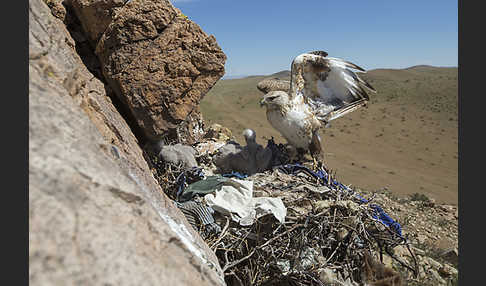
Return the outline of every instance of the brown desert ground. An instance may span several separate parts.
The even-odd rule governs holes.
[[[440,203],[457,204],[458,196],[458,101],[457,68],[443,68],[428,66],[415,66],[405,69],[376,69],[360,75],[368,81],[378,92],[370,95],[371,100],[368,106],[332,121],[329,127],[322,129],[321,135],[324,152],[324,162],[336,175],[337,179],[344,184],[354,186],[368,191],[386,189],[399,196],[408,196],[415,193],[424,194]],[[201,103],[201,109],[207,124],[218,123],[230,129],[238,142],[244,143],[242,132],[246,127],[256,130],[257,142],[265,146],[269,138],[273,137],[277,143],[287,143],[267,121],[264,108],[260,108],[258,102],[263,95],[256,87],[257,83],[266,77],[276,77],[288,80],[289,72],[283,71],[269,76],[251,76],[246,78],[221,80],[210,90]]]

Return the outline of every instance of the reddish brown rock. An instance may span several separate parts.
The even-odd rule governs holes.
[[[112,20],[116,13],[117,9],[124,6],[125,0],[105,0],[101,1],[97,0],[65,0],[69,6],[71,5],[80,21],[87,36],[94,47]]]
[[[72,0],[74,9],[92,41],[99,38],[96,44],[96,53],[102,64],[104,77],[124,104],[128,106],[137,124],[149,139],[157,139],[168,136],[180,142],[193,143],[203,136],[202,117],[198,108],[199,103],[208,90],[223,76],[226,57],[213,36],[209,36],[196,24],[186,17],[168,1],[147,0],[143,1],[132,1],[120,8],[117,2],[112,2],[113,8],[102,6],[111,13],[94,13],[102,0]],[[99,22],[89,20],[94,17],[101,17]],[[109,22],[106,29],[91,26],[100,25],[104,27]]]
[[[177,126],[176,130],[176,134],[175,138],[177,138],[179,142],[184,142],[188,144],[192,144],[196,143],[199,139],[203,137],[204,133],[204,122],[199,106],[196,106],[193,111],[189,114],[183,122]]]
[[[210,126],[204,136],[206,138],[211,139],[215,139],[216,141],[220,141],[225,142],[233,138],[233,136],[231,130],[226,127],[220,125],[215,123]]]

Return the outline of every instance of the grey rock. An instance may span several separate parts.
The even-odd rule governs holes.
[[[317,259],[319,255],[319,254],[314,248],[307,246],[305,246],[300,253],[300,257],[296,260],[295,266],[298,271],[302,271],[307,270],[313,267],[319,263]]]
[[[440,268],[439,268],[438,272],[442,277],[447,278],[448,278],[454,275],[458,275],[458,270],[455,268],[447,264],[445,264]]]
[[[424,257],[423,259],[426,264],[430,266],[434,269],[437,270],[441,268],[442,266],[442,264],[430,257]]]
[[[447,282],[441,277],[437,271],[433,269],[429,269],[428,271],[429,277],[433,279],[435,283],[438,283],[435,285],[447,285]]]
[[[321,270],[319,274],[320,281],[326,284],[327,285],[338,285],[339,281],[336,274],[332,270],[328,268],[325,268]]]
[[[30,285],[224,285],[220,268],[215,255],[192,228],[182,214],[163,193],[153,177],[130,129],[103,92],[103,87],[82,65],[74,50],[73,42],[61,21],[53,16],[44,2],[40,0],[29,0],[29,279]]]

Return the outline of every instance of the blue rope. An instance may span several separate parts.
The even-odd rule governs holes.
[[[230,177],[235,177],[239,179],[243,179],[248,177],[248,175],[246,174],[238,173],[240,172],[231,171],[231,173],[224,174],[221,176],[226,177],[232,178]]]
[[[329,178],[330,176],[325,170],[321,169],[315,172],[299,163],[294,164],[287,164],[274,167],[274,169],[278,169],[282,171],[287,174],[293,174],[295,175],[301,172],[305,172],[313,177],[323,181],[328,186],[332,189],[340,191],[345,190],[352,193],[358,199],[360,203],[368,203],[369,201],[358,194],[350,188],[346,186],[334,179],[331,179],[331,183],[329,183]],[[398,222],[394,220],[387,214],[384,211],[381,207],[375,204],[369,205],[374,211],[372,217],[378,220],[388,227],[395,231],[401,238],[403,238],[401,226]]]
[[[192,179],[192,182],[198,181],[204,178],[204,173],[202,168],[198,167],[192,167],[191,169],[187,170],[181,172],[176,179],[176,183],[178,191],[177,190],[176,196],[176,200],[179,201],[179,197],[183,192],[185,188],[185,184],[187,180],[189,174],[189,178]],[[186,173],[188,173],[188,174],[187,176]]]
[[[322,181],[333,190],[341,191],[344,190],[350,192],[358,199],[360,203],[368,203],[369,201],[358,194],[350,188],[346,186],[334,179],[329,180],[330,176],[325,170],[321,169],[316,172],[298,163],[294,164],[287,164],[274,167],[274,169],[278,169],[287,174],[293,174],[295,175],[301,172],[304,172],[313,177]],[[204,178],[203,168],[193,167],[192,169],[181,172],[176,179],[176,183],[178,187],[177,195],[177,200],[179,200],[179,196],[183,193],[189,174],[190,179],[194,182]],[[374,210],[372,217],[378,220],[388,227],[393,230],[403,239],[401,225],[387,214],[384,211],[381,207],[375,204],[369,206]],[[233,171],[231,173],[223,174],[223,177],[235,177],[242,179],[248,177],[248,175]]]
[[[402,237],[402,232],[401,225],[390,217],[389,215],[385,213],[383,209],[379,206],[375,204],[370,205],[370,207],[374,209],[375,213],[371,216],[374,216],[372,217],[379,220],[392,229],[401,237]]]
[[[176,184],[178,185],[178,190],[176,194],[176,200],[179,201],[179,198],[183,191],[184,191],[185,185],[187,179],[186,178],[185,172],[184,171],[180,173],[176,180]]]

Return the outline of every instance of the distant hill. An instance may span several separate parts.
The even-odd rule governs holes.
[[[237,79],[244,78],[250,75],[224,75],[221,80],[233,79]]]
[[[374,189],[385,187],[398,194],[423,193],[440,201],[457,204],[457,157],[458,135],[457,123],[458,109],[458,69],[419,65],[403,69],[376,69],[360,74],[379,92],[370,95],[371,101],[367,108],[363,108],[333,121],[331,127],[323,129],[322,136],[326,162],[343,181],[363,188]],[[231,129],[238,142],[244,142],[242,131],[246,128],[253,128],[257,134],[257,141],[261,144],[266,144],[266,139],[273,136],[277,142],[286,142],[267,121],[265,111],[258,103],[263,94],[256,88],[256,84],[264,78],[274,77],[283,78],[289,77],[289,71],[281,71],[273,74],[262,76],[253,76],[237,79],[220,80],[207,94],[200,104],[202,113],[207,123],[219,123]]]
[[[282,71],[272,74],[269,76],[268,77],[283,79],[289,79],[290,77],[290,72],[289,70],[286,70]]]
[[[457,69],[457,67],[439,67],[427,65],[415,65],[417,66],[412,66],[405,69],[410,69],[421,70],[419,69],[426,70],[433,70],[439,68],[444,68]]]
[[[430,111],[447,116],[451,116],[457,118],[458,105],[457,104],[457,87],[457,74],[458,70],[456,67],[448,68],[420,65],[402,69],[379,69],[371,70],[361,76],[369,81],[378,91],[382,98],[389,101],[395,99],[401,102],[405,101],[410,104],[420,105],[424,111]]]

